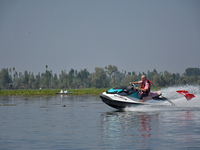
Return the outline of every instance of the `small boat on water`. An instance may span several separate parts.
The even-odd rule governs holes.
[[[56,94],[60,94],[64,95],[68,94],[72,94],[72,92],[63,93],[59,92],[54,93]]]

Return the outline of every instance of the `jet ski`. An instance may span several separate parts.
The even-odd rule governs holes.
[[[131,107],[145,105],[164,105],[164,102],[168,102],[171,105],[173,105],[173,103],[165,97],[163,97],[161,91],[153,92],[151,92],[151,94],[143,99],[145,101],[143,102],[141,101],[138,96],[140,92],[140,90],[138,90],[134,84],[127,86],[123,86],[112,88],[107,91],[100,94],[100,97],[104,103],[114,108],[119,109],[123,109],[127,107]]]

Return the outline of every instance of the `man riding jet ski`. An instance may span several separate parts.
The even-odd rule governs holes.
[[[141,76],[141,81],[135,82],[130,82],[131,85],[127,87],[126,86],[122,86],[114,88],[112,88],[107,91],[100,94],[100,98],[101,98],[103,102],[112,107],[118,109],[123,109],[127,107],[137,106],[142,105],[167,105],[163,103],[166,102],[168,102],[168,104],[175,105],[171,101],[164,97],[162,95],[161,91],[153,92],[150,91],[150,84],[153,83],[144,76]],[[187,100],[190,100],[195,97],[195,96],[187,91],[183,90],[179,90],[175,92],[177,92],[183,95],[184,95]],[[133,84],[141,84],[141,90],[137,87]]]
[[[150,92],[150,83],[153,83],[149,80],[145,78],[147,77],[143,76],[140,78],[143,80],[136,82],[131,82],[130,81],[131,85],[127,87],[126,86],[122,86],[114,88],[112,88],[107,91],[100,94],[100,98],[101,98],[103,102],[112,107],[118,109],[122,109],[128,107],[136,106],[141,105],[146,105],[163,104],[164,101],[168,101],[170,104],[174,104],[171,101],[161,95],[161,91],[154,92]],[[137,86],[136,88],[134,84],[141,84],[141,91]]]
[[[154,97],[162,94],[161,93],[159,90],[159,93],[152,93],[151,95],[150,89],[152,83],[153,84],[148,78],[147,80],[145,75],[142,75],[141,77],[141,81],[134,82],[130,82],[130,84],[140,84],[141,89],[138,94],[138,96],[141,102],[143,102],[149,99],[152,99],[152,96]],[[138,89],[137,87],[136,89]],[[152,94],[154,94],[153,96]]]

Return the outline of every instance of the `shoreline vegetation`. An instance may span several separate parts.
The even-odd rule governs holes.
[[[0,90],[0,95],[41,95],[39,96],[46,95],[58,95],[54,93],[62,91],[59,89],[25,89],[9,90],[2,90],[4,89]],[[102,88],[98,89],[92,88],[86,88],[82,89],[67,89],[68,92],[72,92],[73,93],[69,95],[83,95],[87,94],[98,95],[106,91],[111,88]],[[152,91],[157,90],[155,91],[162,89],[159,87],[155,87],[151,88]]]
[[[183,74],[177,73],[171,73],[167,71],[159,72],[155,69],[153,71],[141,72],[131,71],[133,72],[126,72],[125,70],[119,71],[117,66],[111,65],[106,66],[105,68],[95,67],[95,71],[91,73],[86,69],[78,71],[71,68],[71,69],[67,74],[66,70],[62,70],[60,74],[53,74],[52,70],[48,70],[48,65],[46,65],[46,70],[42,73],[38,72],[38,74],[34,76],[33,72],[29,72],[25,69],[24,73],[16,71],[15,67],[9,69],[7,68],[2,68],[0,72],[0,89],[7,89],[11,90],[22,89],[52,89],[82,89],[80,90],[89,88],[93,89],[97,89],[120,86],[123,85],[129,85],[130,82],[139,81],[141,80],[141,76],[144,75],[153,82],[152,87],[163,87],[163,88],[167,87],[191,84],[200,84],[200,68],[187,68]],[[41,92],[36,91],[39,93]]]
[[[0,95],[41,95],[39,96],[46,95],[58,95],[54,93],[62,91],[59,89],[18,89],[16,90],[0,90]],[[93,94],[97,95],[103,92],[108,90],[108,88],[97,89],[88,88],[84,89],[67,89],[68,92],[72,92],[73,93],[68,95],[80,95],[89,94]]]

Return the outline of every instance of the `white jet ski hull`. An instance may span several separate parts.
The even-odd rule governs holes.
[[[100,97],[104,103],[116,109],[123,109],[127,107],[132,107],[144,105],[164,105],[164,102],[166,102],[166,100],[156,99],[158,100],[153,99],[149,100],[146,102],[140,102],[140,100],[136,98],[128,96],[122,96],[118,94],[109,94],[105,92],[104,91],[101,95],[100,93]]]

